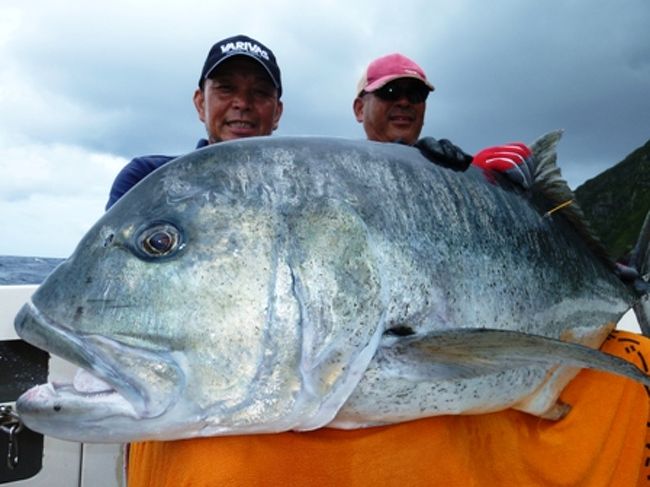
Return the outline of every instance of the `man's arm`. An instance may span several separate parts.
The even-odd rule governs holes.
[[[446,139],[442,139],[438,140],[432,137],[425,137],[418,140],[415,145],[426,158],[435,163],[444,167],[457,171],[465,171],[472,162],[472,156],[466,153],[461,149]]]
[[[480,151],[473,157],[446,139],[438,140],[432,137],[424,137],[417,141],[415,145],[426,158],[439,165],[458,171],[465,171],[471,164],[484,170],[498,172],[505,176],[511,181],[526,189],[530,188],[533,183],[532,153],[529,147],[522,143],[511,143],[487,148]]]
[[[106,205],[106,211],[132,187],[151,172],[174,158],[169,156],[142,156],[134,159],[127,164],[118,174],[112,185],[109,195],[109,199]]]

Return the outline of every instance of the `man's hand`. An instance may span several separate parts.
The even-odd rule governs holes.
[[[506,145],[491,147],[482,150],[475,155],[473,160],[473,164],[486,170],[492,170],[501,173],[513,182],[526,189],[530,188],[533,183],[533,174],[534,168],[532,164],[532,152],[524,143],[512,143]]]
[[[426,158],[437,164],[451,169],[457,171],[465,171],[472,162],[472,156],[466,153],[447,139],[442,139],[438,140],[432,137],[423,137],[414,144]]]

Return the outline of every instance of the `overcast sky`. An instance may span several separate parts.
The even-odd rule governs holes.
[[[646,0],[529,0],[322,1],[318,2],[119,0],[101,3],[76,0],[0,0],[0,224],[5,238],[0,239],[0,255],[68,256],[87,229],[101,216],[113,178],[131,157],[151,153],[177,155],[191,150],[204,132],[191,100],[206,54],[214,41],[243,32],[261,41],[275,52],[282,70],[285,109],[277,135],[328,135],[361,138],[364,132],[354,119],[351,107],[355,86],[365,66],[373,58],[396,51],[415,59],[424,69],[437,90],[429,98],[423,135],[447,138],[472,154],[484,147],[516,140],[530,142],[548,130],[565,129],[558,153],[563,173],[572,188],[615,164],[650,138],[650,1]]]

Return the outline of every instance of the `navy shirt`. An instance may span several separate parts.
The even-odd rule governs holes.
[[[150,155],[135,158],[128,163],[120,172],[114,181],[109,194],[109,199],[106,206],[106,211],[130,189],[151,172],[179,156]],[[200,139],[196,147],[197,150],[208,145],[207,139]]]

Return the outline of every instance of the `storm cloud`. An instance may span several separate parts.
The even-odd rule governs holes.
[[[207,50],[218,39],[243,32],[272,47],[282,70],[285,109],[277,135],[326,135],[361,138],[365,135],[351,113],[354,90],[365,66],[375,57],[392,52],[402,52],[422,65],[436,89],[429,99],[423,135],[449,139],[471,154],[487,146],[518,140],[529,142],[555,128],[566,131],[559,147],[559,165],[572,188],[618,162],[650,138],[650,4],[645,0],[626,0],[618,3],[588,0],[532,2],[509,0],[486,2],[474,0],[394,2],[378,1],[262,2],[198,2],[115,1],[103,6],[84,1],[4,1],[0,6],[0,192],[0,223],[8,236],[0,245],[0,254],[68,256],[83,233],[101,215],[113,177],[131,157],[146,154],[181,154],[192,149],[203,132],[191,100]]]

